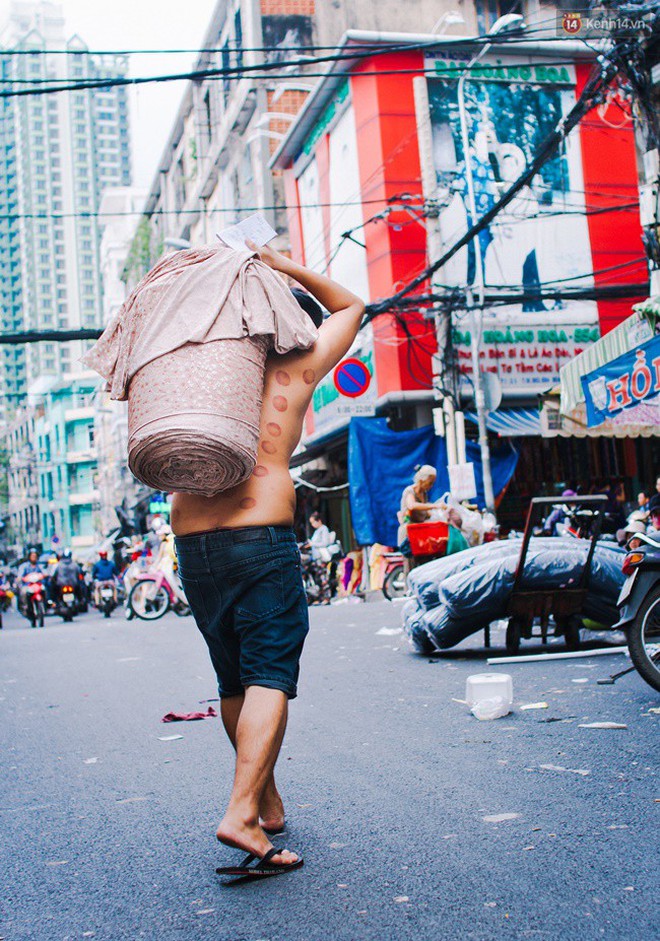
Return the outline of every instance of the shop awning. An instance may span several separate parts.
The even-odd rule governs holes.
[[[583,376],[595,370],[629,351],[637,345],[652,338],[653,332],[649,323],[641,311],[637,311],[628,318],[560,369],[561,411],[564,416],[570,415],[576,407],[585,401],[581,380]]]
[[[650,396],[638,390],[637,401],[622,395],[622,409],[605,409],[608,377],[616,365],[630,366],[631,353],[652,355],[657,341],[653,324],[660,315],[660,302],[658,298],[649,298],[645,303],[637,305],[631,316],[591,346],[560,370],[560,386],[544,395],[541,416],[541,427],[543,436],[610,437],[647,437],[660,434],[660,403],[649,386]],[[628,386],[632,381],[625,367],[620,378]],[[585,402],[585,387],[589,394],[589,402]]]
[[[487,429],[504,437],[537,436],[541,434],[541,426],[539,413],[537,409],[517,407],[496,410],[488,414],[487,421]],[[476,424],[478,419],[475,412],[465,412],[466,418]]]
[[[568,417],[561,412],[559,388],[543,395],[543,405],[540,413],[541,433],[544,437],[608,437],[629,438],[659,436],[660,432],[660,405],[657,401],[642,403],[626,413],[622,413],[596,426],[588,427],[586,403],[583,401],[574,408]]]

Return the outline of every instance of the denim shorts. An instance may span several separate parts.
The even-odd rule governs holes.
[[[175,538],[182,583],[196,622],[208,646],[221,697],[240,695],[247,686],[255,685],[281,690],[290,698],[296,697],[300,657],[309,627],[307,602],[302,580],[300,556],[293,529],[280,526],[218,530]]]

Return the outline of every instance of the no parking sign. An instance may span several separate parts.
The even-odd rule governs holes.
[[[360,398],[369,388],[372,377],[369,369],[363,361],[357,358],[347,358],[338,364],[334,371],[334,384],[339,393],[350,398]]]

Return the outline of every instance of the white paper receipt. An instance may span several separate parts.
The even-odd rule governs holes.
[[[276,237],[277,233],[262,215],[258,213],[254,213],[235,225],[226,228],[217,233],[217,237],[230,247],[239,251],[249,250],[246,243],[246,238],[252,240],[257,246],[261,247]]]

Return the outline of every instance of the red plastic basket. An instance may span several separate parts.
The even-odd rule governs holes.
[[[425,523],[408,523],[407,532],[412,554],[416,556],[427,555],[444,555],[447,549],[449,530],[448,522],[429,522]]]

